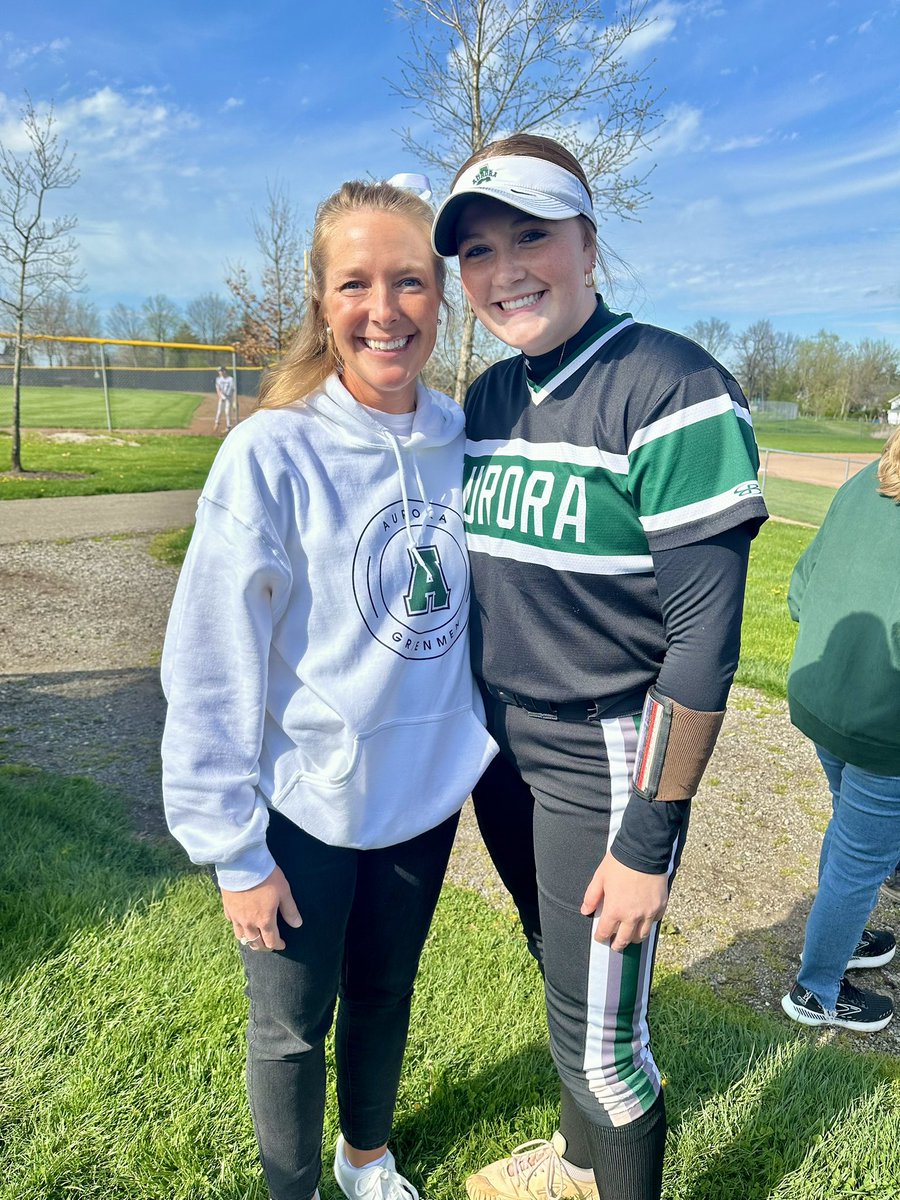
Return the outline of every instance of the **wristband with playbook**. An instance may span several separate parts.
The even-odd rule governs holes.
[[[671,801],[691,799],[695,794],[713,749],[724,718],[724,712],[704,712],[687,708],[651,687],[647,694],[641,721],[633,782],[635,791],[644,799],[650,801]]]

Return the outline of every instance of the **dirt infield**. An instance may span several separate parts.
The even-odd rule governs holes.
[[[776,450],[760,450],[760,472],[770,477],[826,486],[837,489],[847,480],[880,456],[876,453],[857,453],[842,455],[791,452]]]

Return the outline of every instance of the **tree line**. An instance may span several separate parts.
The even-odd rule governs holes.
[[[445,194],[460,163],[505,132],[516,130],[552,135],[565,142],[584,166],[591,182],[597,216],[635,218],[650,200],[651,150],[662,120],[660,87],[651,79],[652,61],[637,65],[628,48],[657,18],[644,0],[611,9],[594,0],[392,0],[395,13],[406,29],[408,52],[400,57],[392,90],[415,119],[398,133],[414,161],[430,169],[434,194]],[[284,183],[267,183],[265,206],[250,216],[257,252],[257,271],[240,262],[225,263],[225,295],[207,291],[181,308],[169,297],[158,293],[136,307],[116,303],[102,321],[93,304],[79,295],[83,281],[76,264],[75,215],[46,216],[55,192],[71,188],[80,177],[73,155],[59,138],[52,107],[39,110],[28,97],[21,113],[26,150],[0,146],[0,304],[14,333],[13,470],[19,470],[19,372],[29,353],[26,332],[235,345],[247,363],[264,365],[279,358],[297,331],[311,287],[305,253],[307,234]],[[726,357],[752,399],[798,398],[805,412],[841,415],[871,411],[897,382],[896,351],[885,342],[864,341],[854,348],[828,332],[808,340],[777,332],[763,319],[737,335],[715,319],[695,323],[693,336]],[[458,297],[456,320],[444,332],[429,370],[429,380],[461,401],[469,381],[501,351],[476,328],[472,312]],[[61,359],[62,348],[44,342],[44,353]],[[179,365],[160,350],[152,361]],[[137,352],[117,351],[140,362]]]
[[[93,302],[70,292],[55,291],[45,294],[30,307],[25,324],[26,332],[47,337],[37,345],[26,341],[22,362],[32,362],[39,358],[50,366],[79,365],[93,362],[91,346],[62,342],[63,337],[101,337],[126,341],[150,341],[220,345],[233,345],[235,330],[234,309],[229,300],[213,292],[205,292],[182,307],[170,297],[161,293],[149,296],[135,308],[118,302],[103,317]],[[123,347],[111,352],[111,357],[127,364],[181,365],[177,353],[146,349]]]
[[[797,402],[801,414],[817,418],[877,417],[883,415],[889,402],[900,393],[900,348],[885,339],[864,338],[854,344],[823,328],[814,337],[802,337],[775,329],[770,319],[759,319],[740,331],[733,331],[729,323],[714,317],[697,321],[683,331],[731,369],[751,402]]]

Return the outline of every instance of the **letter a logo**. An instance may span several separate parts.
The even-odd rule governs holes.
[[[419,547],[418,558],[408,551],[411,564],[410,580],[404,599],[407,616],[423,615],[450,607],[450,589],[443,571],[437,546]]]

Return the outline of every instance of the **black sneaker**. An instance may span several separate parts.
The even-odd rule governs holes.
[[[896,940],[892,932],[888,930],[874,930],[864,929],[859,941],[847,965],[847,969],[860,969],[881,967],[892,960],[896,951]]]
[[[889,997],[855,988],[844,976],[841,983],[834,1016],[827,1014],[813,993],[795,984],[788,995],[783,997],[782,1006],[787,1015],[802,1024],[811,1026],[822,1025],[836,1026],[862,1032],[873,1032],[883,1029],[893,1017],[893,1003]]]
[[[900,867],[889,876],[881,886],[881,893],[887,899],[896,902],[900,902]]]

